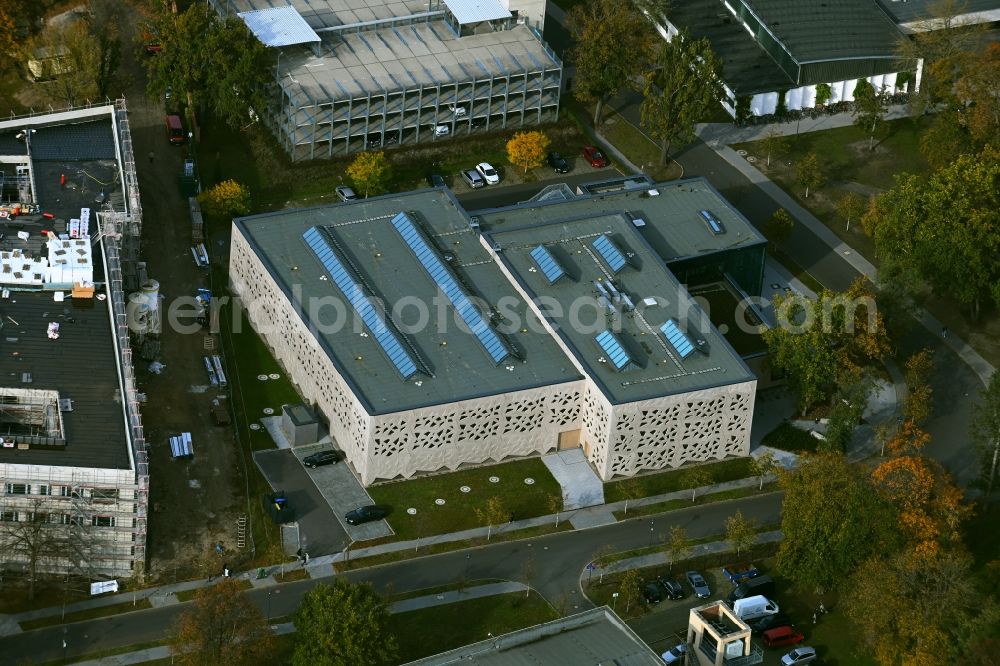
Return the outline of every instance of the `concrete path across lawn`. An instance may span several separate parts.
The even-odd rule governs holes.
[[[594,471],[580,447],[542,456],[541,460],[562,488],[563,509],[567,511],[604,504],[603,483]]]

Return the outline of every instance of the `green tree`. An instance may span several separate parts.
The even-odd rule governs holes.
[[[869,150],[874,151],[874,138],[879,125],[883,122],[887,109],[887,97],[881,89],[877,89],[865,79],[859,79],[854,90],[854,114],[855,123],[869,133]]]
[[[925,423],[931,412],[931,399],[933,390],[930,384],[930,378],[933,367],[933,359],[931,350],[924,349],[910,356],[905,363],[904,377],[907,387],[907,394],[903,402],[902,412],[904,420],[920,425]]]
[[[178,617],[170,635],[171,659],[186,666],[216,666],[222,663],[243,664],[266,663],[274,652],[274,638],[260,609],[246,597],[238,583],[228,578],[197,592],[193,604]]]
[[[475,507],[474,512],[478,519],[488,527],[487,541],[491,538],[492,530],[494,526],[510,521],[511,514],[504,504],[503,499],[499,496],[491,496],[483,507]]]
[[[292,666],[376,666],[391,662],[397,656],[397,644],[391,628],[390,616],[384,600],[376,593],[370,584],[354,584],[336,576],[331,584],[321,583],[306,594],[293,619],[297,637],[291,661]]]
[[[661,146],[660,165],[665,164],[671,145],[691,143],[695,136],[695,123],[704,118],[713,105],[718,104],[722,96],[721,63],[714,54],[707,39],[693,40],[682,32],[669,41],[663,40],[652,70],[645,74],[644,98],[640,108],[641,124]]]
[[[883,551],[890,545],[894,529],[891,509],[883,502],[861,474],[847,463],[843,455],[834,453],[804,454],[795,470],[780,472],[779,481],[785,492],[782,508],[782,539],[775,564],[780,573],[804,588],[823,591],[838,589],[870,554]]]
[[[564,508],[564,501],[563,496],[559,493],[548,494],[547,501],[547,505],[550,512],[555,515],[555,527],[558,528],[560,515]]]
[[[684,480],[687,486],[691,489],[692,495],[692,502],[695,502],[697,490],[701,487],[707,486],[714,480],[712,475],[706,466],[702,465],[698,465],[689,469],[684,476]]]
[[[250,213],[250,195],[246,187],[234,180],[227,180],[219,183],[198,195],[198,200],[202,211],[206,216],[217,219],[225,219]]]
[[[919,275],[938,295],[954,299],[968,308],[972,319],[977,321],[984,298],[1000,304],[1000,236],[996,231],[1000,222],[1000,149],[988,147],[976,155],[963,155],[925,180],[910,174],[897,175],[896,186],[877,197],[863,218],[864,229],[872,237],[877,255],[885,262],[892,262]]]
[[[506,147],[508,158],[512,164],[523,168],[525,174],[529,168],[536,168],[544,164],[550,141],[542,131],[529,131],[527,132],[518,132],[507,142]]]
[[[387,191],[392,177],[392,168],[383,151],[363,152],[358,154],[347,168],[346,173],[355,187],[364,193],[364,197],[381,194]]]
[[[1000,42],[991,41],[971,58],[964,69],[959,75],[955,84],[955,92],[961,106],[964,123],[970,137],[977,147],[1000,144],[1000,103],[997,98],[997,92],[1000,88]]]
[[[826,437],[821,446],[835,452],[842,452],[846,451],[850,443],[854,432],[861,420],[873,385],[871,380],[867,376],[858,374],[854,372],[846,372],[841,375],[838,389],[834,397],[827,424]]]
[[[805,197],[808,198],[810,189],[814,189],[825,183],[825,177],[824,168],[818,157],[815,153],[809,153],[800,160],[796,168],[796,179],[799,185],[805,188]]]
[[[738,557],[753,545],[757,538],[757,521],[752,519],[747,519],[743,515],[740,509],[735,514],[727,518],[726,523],[726,538],[736,550]]]
[[[759,477],[759,490],[762,490],[765,477],[778,471],[780,467],[773,454],[768,451],[758,456],[751,458],[751,468],[754,474]]]
[[[891,345],[871,287],[859,278],[846,292],[838,293],[824,291],[813,301],[795,293],[776,297],[773,304],[779,325],[763,332],[763,338],[771,354],[770,363],[787,374],[789,384],[796,393],[801,413],[805,414],[812,406],[830,397],[846,373],[861,374],[862,368],[873,361],[882,358],[891,351]]]
[[[576,5],[569,13],[568,26],[576,44],[569,51],[569,61],[577,68],[572,90],[578,99],[595,103],[594,127],[601,125],[605,103],[628,86],[630,81],[643,70],[649,59],[653,42],[650,27],[645,17],[637,11],[629,0],[596,0]]]
[[[846,228],[849,232],[851,221],[859,219],[865,212],[870,201],[856,192],[848,192],[837,200],[836,206],[839,213],[846,221]]]
[[[761,146],[766,154],[766,164],[769,168],[772,153],[779,154],[787,150],[788,144],[788,138],[784,135],[773,129],[771,129],[764,135],[760,141]]]
[[[630,477],[619,482],[618,486],[621,496],[625,499],[624,513],[627,517],[628,506],[630,501],[637,499],[643,496],[643,491],[642,486],[638,479],[634,477]]]
[[[159,98],[168,87],[185,96],[191,113],[205,104],[232,128],[239,129],[251,121],[251,109],[258,111],[266,106],[265,90],[271,79],[271,56],[264,45],[249,32],[242,20],[234,16],[221,19],[206,3],[192,3],[185,11],[175,14],[165,11],[150,22],[151,31],[159,36],[162,50],[156,57],[146,59],[149,95]]]
[[[970,557],[959,550],[923,555],[908,552],[884,554],[866,561],[857,571],[845,600],[846,612],[860,630],[863,643],[878,663],[887,666],[902,664],[929,666],[946,662],[966,663],[962,656],[975,640],[987,634],[1000,617],[996,602],[978,588]]]
[[[795,221],[785,208],[779,208],[767,221],[764,226],[764,230],[765,236],[772,242],[772,247],[776,247],[783,244],[789,239],[795,228]]]
[[[993,490],[1000,460],[1000,372],[994,372],[988,384],[981,393],[980,400],[973,408],[970,434],[971,438],[978,448],[983,458],[983,476],[987,482],[986,499],[988,503]]]
[[[666,553],[668,557],[668,563],[672,572],[675,563],[685,558],[691,547],[691,541],[683,527],[678,525],[672,525],[666,543]]]
[[[921,154],[931,167],[936,170],[945,167],[955,160],[959,155],[972,151],[972,141],[967,129],[964,125],[962,116],[956,109],[944,109],[933,115],[929,125],[919,136],[919,147]]]
[[[641,578],[638,569],[628,569],[622,576],[620,580],[619,590],[620,602],[625,604],[624,614],[627,614],[633,604],[639,603],[641,591]]]
[[[815,106],[818,107],[824,106],[832,97],[832,90],[830,84],[826,83],[821,83],[816,85],[816,89]]]

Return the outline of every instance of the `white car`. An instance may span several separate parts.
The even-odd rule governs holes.
[[[811,663],[816,660],[816,652],[813,647],[799,646],[783,656],[782,655],[781,662],[783,666],[794,666]]]
[[[449,125],[443,124],[439,124],[435,126],[434,133],[436,137],[445,136],[450,134],[451,129]]]
[[[484,179],[488,185],[498,184],[500,181],[500,174],[488,163],[484,162],[476,165],[476,169]]]
[[[464,106],[452,104],[450,107],[453,112],[455,117],[462,117],[466,116],[467,112]]]
[[[663,653],[661,656],[665,664],[681,663],[684,655],[686,652],[686,644],[679,644],[668,651]]]

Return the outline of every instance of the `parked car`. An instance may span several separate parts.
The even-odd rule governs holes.
[[[790,626],[783,626],[765,631],[762,636],[765,647],[779,647],[795,645],[804,640],[804,635],[800,632]]]
[[[803,664],[811,663],[816,660],[816,652],[814,648],[805,646],[800,646],[787,653],[781,659],[782,666],[796,666]]]
[[[657,582],[663,590],[664,594],[667,599],[674,600],[682,599],[685,595],[681,584],[673,580],[658,578]]]
[[[686,574],[686,578],[689,584],[698,598],[707,598],[712,594],[706,580],[704,578],[698,571],[688,571]]]
[[[351,525],[356,525],[379,520],[385,518],[388,512],[383,508],[376,505],[367,505],[355,509],[346,513],[345,518],[346,522]]]
[[[275,523],[280,524],[291,522],[295,519],[295,513],[284,491],[279,490],[271,493],[267,493],[262,496],[263,505],[266,511]]]
[[[169,142],[173,145],[183,145],[186,141],[187,137],[180,116],[176,115],[167,115],[165,119],[166,134]]]
[[[740,584],[729,593],[728,599],[731,603],[743,598],[758,595],[762,595],[769,596],[774,594],[774,583],[772,578],[766,575],[762,575],[750,579]]]
[[[599,149],[593,146],[584,146],[583,151],[583,156],[592,167],[597,168],[603,168],[608,166],[608,161]]]
[[[344,458],[344,454],[339,451],[331,449],[322,451],[306,456],[303,460],[303,464],[310,469],[314,469],[319,466],[337,463]]]
[[[661,656],[665,664],[682,663],[684,654],[686,653],[686,644],[679,644],[668,651],[663,653]]]
[[[640,585],[643,597],[647,604],[653,604],[660,603],[663,598],[663,588],[655,581]]]
[[[767,630],[783,626],[791,625],[791,620],[785,613],[781,612],[775,614],[766,616],[747,622],[753,633],[757,634]]]
[[[466,108],[462,105],[451,104],[449,107],[452,111],[456,117],[463,117],[467,115]]]
[[[472,188],[476,188],[485,187],[486,183],[485,179],[474,169],[469,169],[461,171],[461,175],[464,181]]]
[[[334,189],[339,200],[344,202],[356,200],[358,197],[352,188],[347,186],[339,186]]]
[[[733,611],[736,616],[745,621],[756,619],[764,616],[777,614],[780,610],[779,605],[775,602],[762,595],[758,595],[737,600],[733,605]]]
[[[434,129],[434,134],[439,137],[449,135],[451,130],[450,125],[444,124],[437,124]]]
[[[440,174],[434,173],[430,173],[427,177],[427,182],[430,187],[445,187],[446,183],[444,179]]]
[[[548,153],[547,159],[549,166],[551,166],[556,173],[567,173],[569,170],[569,166],[568,161],[559,153],[553,151]]]
[[[476,169],[488,185],[498,184],[501,180],[498,172],[492,166],[492,165],[486,162],[477,164]]]

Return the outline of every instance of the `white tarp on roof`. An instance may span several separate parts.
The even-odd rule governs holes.
[[[315,43],[320,42],[320,38],[307,23],[295,8],[289,5],[284,7],[276,7],[244,12],[238,14],[255,36],[265,45],[269,47],[279,47],[307,43]]]
[[[445,3],[460,24],[470,24],[499,19],[509,18],[513,15],[502,6],[499,0],[445,0]]]

